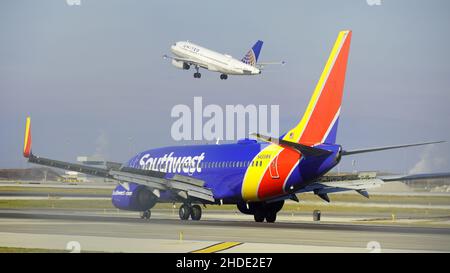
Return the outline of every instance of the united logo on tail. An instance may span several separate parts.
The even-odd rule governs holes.
[[[241,60],[244,63],[248,64],[252,66],[256,66],[257,61],[264,41],[258,40],[255,44],[247,53]]]

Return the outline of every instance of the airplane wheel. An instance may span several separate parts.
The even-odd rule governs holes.
[[[145,211],[143,211],[141,215],[141,219],[150,219],[151,215],[151,211],[149,210]]]
[[[223,77],[224,79],[225,81],[228,77],[225,73]]]
[[[270,223],[274,223],[276,220],[277,213],[273,211],[269,211],[265,217],[267,222]]]
[[[201,78],[201,73],[198,73],[198,78]]]
[[[201,78],[201,73],[197,72],[195,73],[194,74],[194,78]]]
[[[191,219],[195,221],[197,221],[201,219],[202,213],[201,207],[199,205],[195,205],[191,207]]]
[[[180,207],[179,212],[179,216],[181,220],[188,220],[189,217],[191,213],[191,209],[188,205],[184,204]]]
[[[255,222],[263,222],[265,217],[265,214],[263,210],[256,210],[254,214],[254,218]]]

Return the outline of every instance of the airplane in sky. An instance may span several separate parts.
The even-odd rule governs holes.
[[[283,64],[286,62],[274,62],[258,63],[258,58],[264,41],[258,40],[254,45],[240,61],[227,54],[222,54],[208,49],[187,41],[182,41],[174,43],[171,47],[171,52],[175,55],[173,56],[164,55],[163,58],[167,59],[171,59],[172,64],[176,67],[185,70],[189,70],[192,65],[195,69],[194,78],[200,78],[202,74],[198,71],[201,68],[220,73],[220,79],[224,80],[228,79],[228,75],[259,75],[265,65],[274,64]]]
[[[235,204],[241,213],[253,215],[255,222],[275,222],[277,214],[288,199],[298,201],[296,194],[307,192],[312,192],[325,201],[330,202],[328,194],[343,191],[354,191],[368,198],[367,190],[381,185],[385,182],[450,177],[450,173],[423,174],[388,176],[375,176],[343,180],[339,177],[325,174],[338,165],[342,157],[363,153],[438,143],[434,142],[421,143],[353,150],[344,149],[336,141],[348,57],[352,31],[341,31],[338,36],[324,69],[303,116],[298,124],[279,138],[274,138],[256,133],[255,136],[263,142],[252,139],[244,139],[232,144],[208,145],[176,146],[153,149],[141,152],[119,167],[113,167],[105,169],[49,159],[34,155],[31,150],[31,126],[29,116],[26,123],[23,155],[32,163],[69,170],[116,180],[118,184],[112,193],[112,204],[119,209],[141,212],[141,217],[146,219],[150,218],[152,208],[157,202],[180,203],[179,216],[181,220],[200,220],[202,214],[201,205]]]

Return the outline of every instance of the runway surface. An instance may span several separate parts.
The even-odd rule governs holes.
[[[201,221],[182,221],[166,212],[154,212],[150,220],[137,219],[137,214],[62,211],[16,210],[0,210],[0,246],[58,249],[65,249],[70,242],[79,244],[84,251],[129,252],[190,252],[206,248],[212,245],[221,244],[228,246],[222,250],[215,247],[215,251],[230,252],[369,252],[373,251],[390,252],[450,252],[450,228],[441,228],[338,223],[326,223],[282,221],[273,224],[252,222],[251,217],[235,217],[230,213],[223,213],[222,217],[212,217],[206,211]]]

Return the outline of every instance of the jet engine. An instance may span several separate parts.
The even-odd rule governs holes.
[[[114,190],[112,194],[112,202],[115,207],[123,210],[138,211],[145,211],[151,209],[156,203],[158,198],[150,189],[145,186],[134,183],[125,183],[117,186]]]
[[[190,69],[190,65],[182,61],[179,61],[172,59],[172,65],[173,65],[178,68],[181,69],[188,70]]]

